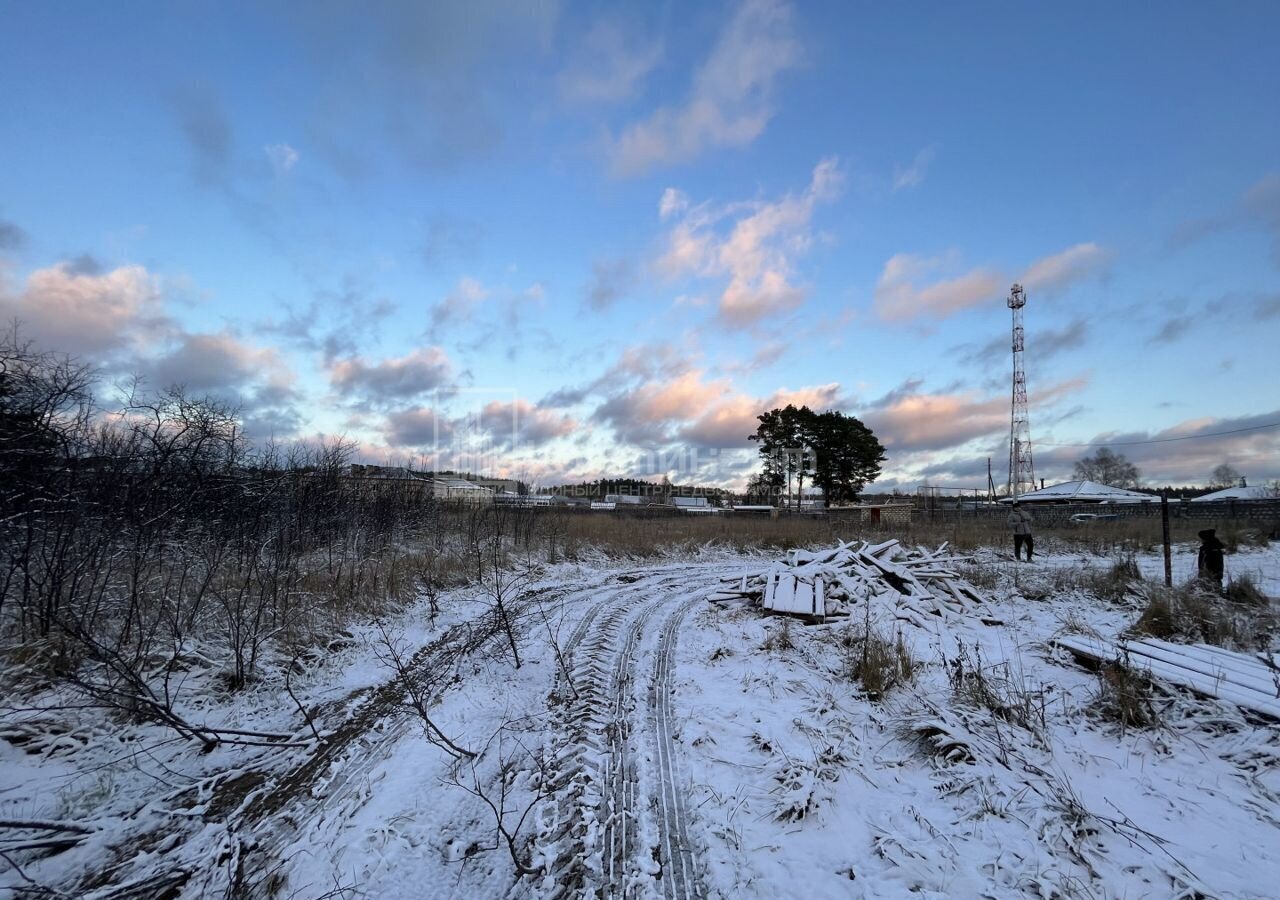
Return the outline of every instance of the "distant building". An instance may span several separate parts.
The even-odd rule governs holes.
[[[534,507],[551,507],[554,499],[549,495],[533,494],[521,494],[510,491],[499,491],[493,495],[494,504],[498,506],[529,508]]]
[[[1017,501],[1032,504],[1064,504],[1071,503],[1116,504],[1159,503],[1160,497],[1085,480],[1065,482],[1020,495]],[[1013,498],[1007,497],[998,501],[1007,504],[1013,502]]]
[[[1242,484],[1193,498],[1189,502],[1257,501],[1280,500],[1280,491],[1265,485],[1247,486],[1242,478]]]
[[[907,502],[871,503],[847,505],[829,508],[828,515],[834,520],[873,525],[887,525],[904,526],[910,524],[914,504]]]
[[[521,483],[517,479],[503,478],[475,477],[469,477],[468,480],[472,483],[489,489],[497,494],[502,493],[520,494],[525,493],[522,489]]]
[[[340,475],[342,482],[363,496],[385,495],[387,491],[400,492],[409,492],[418,496],[425,501],[433,496],[433,487],[430,479],[412,472],[405,467],[352,464]]]
[[[711,506],[706,497],[673,497],[671,503],[681,512],[694,515],[705,514],[714,514],[719,511],[717,507]]]
[[[490,489],[461,478],[445,476],[432,476],[430,479],[434,498],[438,500],[475,503],[489,502],[494,497],[494,492]]]

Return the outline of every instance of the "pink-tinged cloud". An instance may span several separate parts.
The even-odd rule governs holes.
[[[794,390],[782,389],[766,398],[735,394],[715,403],[694,421],[679,429],[678,436],[681,440],[701,447],[732,448],[751,447],[749,436],[754,433],[759,424],[758,417],[764,412],[789,405],[806,406],[817,411],[842,407],[841,389],[838,382],[826,385],[807,387]]]
[[[379,429],[386,445],[397,451],[435,452],[442,444],[447,444],[453,437],[452,423],[432,408],[421,406],[389,413]]]
[[[1006,297],[1011,279],[996,269],[980,267],[956,274],[958,255],[953,252],[932,257],[906,253],[896,254],[885,263],[875,289],[875,309],[881,318],[890,321],[941,320],[971,308],[1001,302]],[[1017,280],[1030,292],[1055,293],[1064,290],[1075,282],[1102,274],[1109,260],[1107,252],[1095,243],[1081,243],[1033,261]]]
[[[44,347],[77,356],[98,357],[119,350],[141,350],[160,342],[177,331],[166,311],[161,280],[139,265],[124,266],[104,273],[92,268],[84,271],[68,261],[30,273],[21,291],[0,290],[0,319],[20,319],[23,335]]]
[[[436,335],[446,327],[465,323],[471,319],[476,307],[489,297],[489,292],[480,281],[469,277],[462,277],[451,291],[438,303],[431,310],[428,332],[432,335]]]
[[[673,425],[696,419],[716,401],[731,392],[731,385],[726,380],[703,381],[701,371],[693,370],[665,382],[648,382],[638,387],[623,391],[608,398],[594,413],[595,419],[610,425],[623,441],[644,446],[665,442]]]
[[[925,318],[940,319],[999,298],[1005,279],[995,270],[981,268],[953,277],[927,282],[929,278],[948,265],[950,257],[927,257],[903,253],[892,256],[885,264],[875,290],[875,307],[881,318],[898,321]]]
[[[808,186],[800,195],[788,195],[774,202],[755,201],[718,207],[704,205],[688,209],[670,229],[664,253],[657,262],[657,269],[669,278],[693,277],[727,280],[718,302],[718,319],[729,328],[747,328],[767,318],[796,309],[806,300],[806,290],[795,281],[795,260],[812,245],[811,222],[816,206],[838,197],[844,181],[836,159],[828,157],[815,166]],[[722,225],[731,222],[726,234]]]
[[[179,385],[196,392],[244,391],[250,385],[261,383],[287,390],[295,379],[275,349],[259,347],[227,331],[211,334],[185,333],[173,349],[150,362],[146,367],[146,374],[160,388]]]
[[[509,450],[517,450],[523,447],[539,447],[561,437],[573,434],[579,426],[576,420],[569,416],[539,407],[523,399],[517,399],[511,402],[493,401],[483,407],[480,418],[480,426],[496,444]]]
[[[621,391],[609,397],[594,413],[594,419],[611,427],[621,441],[643,447],[662,445],[677,440],[700,447],[737,448],[750,446],[748,439],[758,425],[757,417],[768,410],[792,404],[821,410],[843,406],[839,383],[780,390],[767,397],[754,397],[734,390],[730,382],[724,379],[707,380],[700,370],[691,370],[664,381],[649,381],[637,387]]]
[[[453,375],[453,365],[444,350],[436,346],[415,349],[402,357],[385,359],[372,364],[359,356],[336,361],[329,368],[330,385],[339,393],[349,396],[357,395],[376,403],[384,403],[413,397],[449,386]]]
[[[986,397],[974,392],[932,394],[919,392],[912,386],[905,390],[892,392],[884,405],[869,411],[862,418],[887,448],[900,454],[955,448],[977,438],[996,436],[1008,431],[1010,423],[1010,399],[1005,395]],[[1047,386],[1032,398],[1033,407],[1044,408],[1084,388],[1089,383],[1086,377],[1078,377]],[[894,465],[901,465],[903,461],[896,458]]]
[[[1104,270],[1109,260],[1107,252],[1095,243],[1089,242],[1075,245],[1055,254],[1038,259],[1028,267],[1019,280],[1029,293],[1056,293],[1081,280],[1100,275]]]
[[[727,23],[707,59],[694,78],[689,94],[683,105],[658,107],[647,119],[629,125],[608,148],[615,174],[626,176],[641,174],[654,167],[689,161],[714,148],[747,146],[762,134],[774,113],[773,99],[774,85],[781,74],[800,63],[800,48],[792,33],[790,5],[773,0],[745,0]]]

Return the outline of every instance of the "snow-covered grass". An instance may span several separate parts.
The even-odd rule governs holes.
[[[703,816],[712,880],[726,895],[772,895],[798,884],[810,897],[959,896],[1272,896],[1280,867],[1280,740],[1274,722],[1250,720],[1231,707],[1157,687],[1152,702],[1161,724],[1149,729],[1122,728],[1105,714],[1105,681],[1046,644],[1056,632],[1087,630],[1112,637],[1127,628],[1140,610],[1135,601],[1107,604],[1076,586],[1114,563],[1091,556],[1057,555],[1020,567],[987,554],[979,563],[996,572],[991,610],[1004,624],[984,626],[975,616],[939,620],[927,631],[897,618],[888,603],[873,612],[884,628],[893,628],[924,662],[913,681],[869,703],[846,677],[841,646],[855,621],[793,629],[793,651],[754,653],[781,624],[750,611],[705,610],[682,647],[685,674],[676,693],[687,716],[684,737],[690,788]],[[1274,550],[1256,550],[1233,558],[1271,585],[1280,567]],[[1140,555],[1137,566],[1145,573],[1163,572],[1161,558]]]
[[[1145,695],[1155,724],[1121,723],[1110,712],[1116,686],[1048,642],[1060,632],[1115,638],[1136,621],[1146,601],[1116,565],[1126,553],[1105,556],[1049,539],[1030,567],[983,548],[958,569],[986,598],[980,615],[902,616],[888,594],[856,607],[849,618],[812,625],[701,601],[723,579],[761,570],[781,556],[718,545],[642,562],[576,549],[577,561],[542,567],[514,603],[521,664],[517,670],[482,585],[441,592],[437,617],[425,602],[376,622],[357,622],[331,649],[285,675],[289,660],[269,657],[246,689],[228,693],[213,670],[192,664],[179,708],[188,721],[282,737],[202,749],[164,728],[100,710],[54,683],[11,683],[0,738],[0,819],[33,825],[0,830],[0,889],[97,897],[125,883],[171,884],[176,897],[224,896],[230,887],[276,897],[562,897],[613,883],[630,896],[707,896],[906,897],[1269,897],[1280,876],[1280,739],[1276,724],[1156,682]],[[1247,547],[1228,557],[1228,576],[1247,574],[1272,598],[1280,594],[1280,547]],[[402,700],[416,692],[437,729],[473,757],[448,752]],[[1133,564],[1148,582],[1164,578],[1160,554],[1139,550]],[[1194,549],[1183,543],[1173,558],[1175,582],[1194,574]],[[886,677],[870,685],[865,662],[872,639]],[[387,642],[399,649],[410,685],[399,679]],[[58,846],[13,850],[13,845],[57,839]]]

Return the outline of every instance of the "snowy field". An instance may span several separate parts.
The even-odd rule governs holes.
[[[1280,883],[1280,733],[1274,720],[1157,681],[1146,700],[1153,724],[1127,728],[1102,713],[1103,678],[1050,641],[1065,633],[1113,639],[1136,621],[1146,602],[1134,592],[1106,599],[1088,590],[1087,573],[1106,573],[1116,560],[1058,551],[1019,566],[989,551],[946,564],[981,597],[921,613],[895,589],[847,599],[844,616],[818,624],[765,615],[751,599],[710,603],[725,586],[782,564],[783,554],[741,555],[709,550],[697,557],[638,564],[603,560],[542,568],[512,606],[520,666],[486,596],[464,588],[444,597],[434,621],[424,603],[382,623],[365,623],[310,659],[271,662],[250,688],[231,694],[194,652],[173,687],[185,719],[240,734],[208,751],[162,727],[112,717],[30,676],[11,684],[0,736],[0,891],[12,896],[389,898],[630,897],[1275,897]],[[872,698],[854,670],[875,634],[910,659],[910,672]],[[1230,555],[1228,574],[1249,574],[1273,599],[1280,594],[1280,545]],[[1162,579],[1162,558],[1146,553],[1136,560],[1147,579]],[[1175,579],[1187,579],[1195,552],[1179,547]]]

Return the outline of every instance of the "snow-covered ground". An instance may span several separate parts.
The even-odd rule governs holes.
[[[1060,551],[1021,566],[983,550],[967,566],[993,580],[980,610],[905,617],[887,593],[858,606],[851,617],[809,626],[763,615],[750,604],[708,604],[723,580],[761,571],[779,558],[708,552],[697,558],[644,563],[596,562],[546,567],[516,602],[519,668],[483,594],[466,588],[445,597],[434,622],[423,603],[382,624],[367,623],[284,679],[285,659],[267,666],[258,682],[234,695],[217,690],[215,674],[193,664],[178,704],[188,720],[276,736],[204,751],[158,726],[132,723],[89,709],[52,709],[75,701],[63,691],[24,681],[22,709],[6,710],[0,743],[0,819],[33,825],[0,831],[0,891],[39,893],[41,886],[77,897],[126,896],[223,896],[236,884],[245,896],[312,897],[792,896],[823,897],[1274,897],[1280,880],[1280,732],[1273,723],[1173,688],[1156,692],[1157,727],[1125,730],[1097,715],[1099,677],[1047,642],[1059,632],[1084,629],[1112,638],[1141,612],[1135,601],[1103,602],[1057,574],[1105,568],[1114,561]],[[872,701],[848,674],[850,649],[867,626],[903,640],[917,661],[914,678]],[[1229,556],[1228,573],[1250,572],[1269,595],[1280,596],[1280,547]],[[406,683],[395,675],[389,641],[435,726],[471,757],[449,752],[405,703]],[[999,713],[955,693],[958,672],[980,675],[1011,708]],[[1144,553],[1137,562],[1148,578],[1163,577],[1162,558]],[[1195,554],[1180,547],[1174,576],[1186,578]],[[318,741],[293,698],[311,713]],[[13,849],[59,838],[59,846]]]

